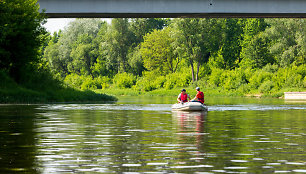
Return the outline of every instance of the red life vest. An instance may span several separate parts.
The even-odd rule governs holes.
[[[183,94],[184,93],[181,93],[180,100],[184,102],[188,102],[187,97],[188,99],[188,97],[187,93]]]
[[[196,96],[198,101],[200,101],[203,105],[204,101],[204,93],[200,91],[198,91]]]

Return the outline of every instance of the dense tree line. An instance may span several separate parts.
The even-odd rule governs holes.
[[[46,33],[42,25],[46,21],[44,15],[39,12],[39,7],[36,0],[1,0],[0,5],[0,77],[5,80],[0,84],[0,91],[3,101],[7,101],[8,95],[12,99],[26,93],[30,94],[28,98],[35,96],[49,100],[57,100],[64,95],[53,96],[70,91],[70,95],[62,100],[70,100],[75,94],[71,88],[67,88],[66,84],[73,87],[83,89],[105,89],[110,87],[149,91],[157,89],[168,89],[198,85],[205,88],[223,90],[224,92],[235,91],[242,94],[251,93],[263,93],[280,92],[288,90],[305,90],[306,84],[306,67],[305,63],[306,45],[306,26],[305,19],[264,19],[260,18],[248,19],[231,18],[227,19],[202,18],[166,19],[145,18],[129,19],[113,19],[110,24],[98,19],[78,19],[71,23],[66,29],[52,34]]]
[[[48,44],[45,49],[43,57],[48,63],[54,74],[72,86],[84,89],[93,88],[106,88],[110,86],[141,89],[148,91],[160,88],[168,88],[187,86],[194,83],[207,87],[221,87],[227,90],[239,90],[243,93],[247,93],[254,89],[262,88],[259,92],[267,92],[288,87],[306,88],[305,68],[306,42],[306,24],[304,19],[207,19],[194,18],[174,19],[150,19],[115,19],[109,24],[99,19],[78,19],[70,23],[66,29],[50,36]],[[264,79],[256,79],[262,77]]]
[[[71,35],[67,35],[66,40],[60,39],[61,34],[57,33],[50,41],[50,35],[43,26],[46,21],[45,15],[39,11],[39,5],[36,0],[1,0],[0,3],[0,103],[36,103],[60,101],[87,101],[116,100],[115,97],[102,94],[98,94],[91,91],[82,91],[68,86],[58,79],[54,78],[54,74],[50,72],[50,65],[56,65],[52,69],[60,70],[61,73],[80,72],[92,71],[86,68],[91,67],[91,63],[97,61],[95,56],[99,55],[99,53],[92,52],[95,35],[92,35],[101,29],[100,26],[90,27],[86,30],[72,32]],[[59,49],[58,51],[54,50],[48,54],[54,58],[48,62],[44,60],[46,47]],[[59,40],[66,48],[59,48],[55,45]],[[67,66],[67,62],[72,62]]]

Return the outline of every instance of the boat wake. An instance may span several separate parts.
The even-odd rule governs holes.
[[[209,111],[244,111],[248,110],[253,111],[259,111],[276,110],[306,110],[306,106],[304,105],[215,105],[213,106],[209,106]]]
[[[171,111],[171,104],[52,104],[48,105],[42,105],[37,108],[37,109],[46,110],[106,110],[104,111],[111,110],[122,110],[126,111],[130,110],[147,111]],[[215,105],[209,106],[208,104],[208,111],[248,111],[246,110],[253,111],[257,111],[280,110],[306,110],[306,105],[269,105],[251,104],[249,105]]]

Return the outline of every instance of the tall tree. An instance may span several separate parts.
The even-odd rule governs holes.
[[[184,50],[185,54],[184,54],[180,56],[187,57],[191,68],[192,76],[192,81],[195,81],[194,66],[194,61],[196,57],[200,52],[199,42],[201,37],[201,30],[199,23],[200,19],[193,18],[195,19],[189,18],[185,18],[187,19],[178,19],[174,20],[174,25],[177,30],[178,37],[177,41],[177,45],[178,45],[177,49]]]
[[[264,37],[261,33],[266,29],[267,25],[267,23],[263,20],[265,19],[247,19],[245,22],[243,29],[243,39],[241,45],[242,45],[242,49],[240,54],[241,58],[240,66],[243,66],[256,68],[260,68],[269,63],[273,62],[271,55],[269,53],[267,48],[268,40],[264,38]]]
[[[169,19],[153,18],[132,18],[130,24],[130,29],[134,36],[134,37],[130,39],[134,39],[128,55],[128,61],[129,65],[131,68],[131,72],[136,75],[141,75],[143,70],[145,70],[143,63],[142,57],[140,51],[140,43],[143,42],[143,39],[146,34],[151,32],[156,29],[157,30],[161,30],[168,25]]]
[[[92,69],[95,62],[96,62],[97,56],[94,51],[94,46],[92,43],[93,37],[87,34],[83,34],[82,36],[81,34],[73,47],[73,48],[71,52],[72,61],[69,66],[68,69],[70,72],[79,74],[80,75],[92,75]]]
[[[272,53],[275,58],[277,63],[282,67],[286,67],[295,62],[297,65],[306,63],[306,23],[305,19],[265,19],[269,25],[264,34],[271,42],[269,48],[270,52]]]
[[[111,26],[106,36],[107,40],[107,45],[105,46],[107,53],[107,55],[108,63],[115,64],[117,69],[117,72],[126,72],[128,69],[128,62],[127,57],[128,51],[134,39],[132,38],[133,36],[132,32],[129,29],[129,22],[127,18],[117,18],[112,20]]]
[[[222,57],[223,55],[224,64],[224,68],[227,69],[231,69],[237,67],[237,66],[240,61],[241,44],[243,31],[242,26],[243,28],[243,19],[225,19],[224,22],[223,33],[224,31],[224,38],[222,47],[221,52]]]
[[[270,64],[274,63],[274,59],[270,52],[268,47],[269,45],[269,41],[267,37],[266,38],[262,31],[256,35],[250,40],[245,48],[244,47],[243,54],[244,58],[243,59],[240,63],[241,66],[244,67],[261,68],[270,63]]]
[[[37,4],[37,0],[1,0],[0,3],[0,68],[8,72],[16,81],[20,81],[21,75],[25,72],[25,68],[34,64],[39,61],[39,53],[40,47],[43,42],[43,36],[46,32],[42,25],[45,21],[44,15],[39,13],[39,5]]]
[[[59,45],[58,41],[61,36],[61,32],[58,33],[56,32],[55,31],[49,42],[47,46],[44,51],[44,55],[43,56],[49,64],[50,69],[53,74],[57,74],[63,76],[67,74],[68,73],[67,62],[63,61],[61,58],[59,49],[60,47],[60,43]]]
[[[99,19],[76,19],[75,21],[71,22],[65,30],[59,34],[60,36],[55,44],[52,38],[49,43],[50,47],[47,47],[45,51],[45,57],[50,63],[51,68],[55,70],[56,72],[60,72],[63,77],[70,73],[80,73],[81,69],[85,74],[92,74],[91,70],[91,66],[96,62],[97,54],[94,54],[94,50],[98,47],[96,42],[93,42],[94,38],[96,38],[98,34],[100,27],[107,24]]]
[[[131,67],[131,72],[135,75],[141,76],[143,71],[145,70],[144,64],[141,54],[140,50],[140,46],[138,46],[134,48],[132,52],[130,52],[128,56],[129,58],[129,64]]]
[[[222,42],[219,41],[222,40],[222,20],[210,19],[201,19],[200,24],[202,30],[201,31],[201,39],[199,44],[201,49],[199,55],[196,59],[197,63],[196,81],[199,80],[199,69],[202,64],[206,64],[208,62],[211,55],[217,53],[221,46],[222,46]]]
[[[192,76],[192,81],[195,81],[199,79],[198,75],[199,73],[200,65],[208,62],[209,57],[212,52],[218,50],[220,45],[219,42],[221,39],[220,27],[218,21],[214,19],[208,19],[188,18],[183,19],[175,19],[173,24],[177,31],[177,40],[176,38],[177,49],[181,50],[184,54],[179,55],[188,59],[191,68]],[[197,70],[195,75],[194,67],[195,63],[197,66]]]
[[[179,61],[179,57],[174,54],[173,44],[174,40],[173,36],[171,36],[171,30],[168,26],[168,28],[161,30],[155,30],[149,34],[148,34],[144,37],[144,41],[141,45],[140,51],[143,59],[145,68],[151,71],[155,71],[162,75],[165,75],[169,73],[173,73],[176,71]]]
[[[107,62],[107,54],[109,53],[108,50],[107,46],[109,45],[107,42],[107,36],[109,28],[109,26],[106,22],[103,26],[102,24],[101,26],[98,33],[96,38],[93,40],[93,44],[95,45],[94,51],[97,56],[96,62],[94,63],[93,70],[93,75],[96,77],[103,75],[101,76],[111,76],[115,75],[115,72],[118,72],[113,70],[114,69],[114,65]]]
[[[165,19],[157,18],[133,18],[130,23],[131,23],[130,27],[135,36],[135,45],[137,45],[141,42],[143,41],[143,37],[148,33],[152,32],[155,29],[160,30],[167,26],[169,20]]]

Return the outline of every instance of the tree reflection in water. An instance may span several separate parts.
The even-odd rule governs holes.
[[[202,144],[205,143],[205,137],[207,134],[204,129],[205,127],[204,125],[207,114],[207,112],[189,112],[177,111],[172,113],[173,117],[177,123],[178,128],[177,131],[178,137],[180,144],[189,144],[191,143],[196,145],[197,149],[197,153],[204,153]]]

